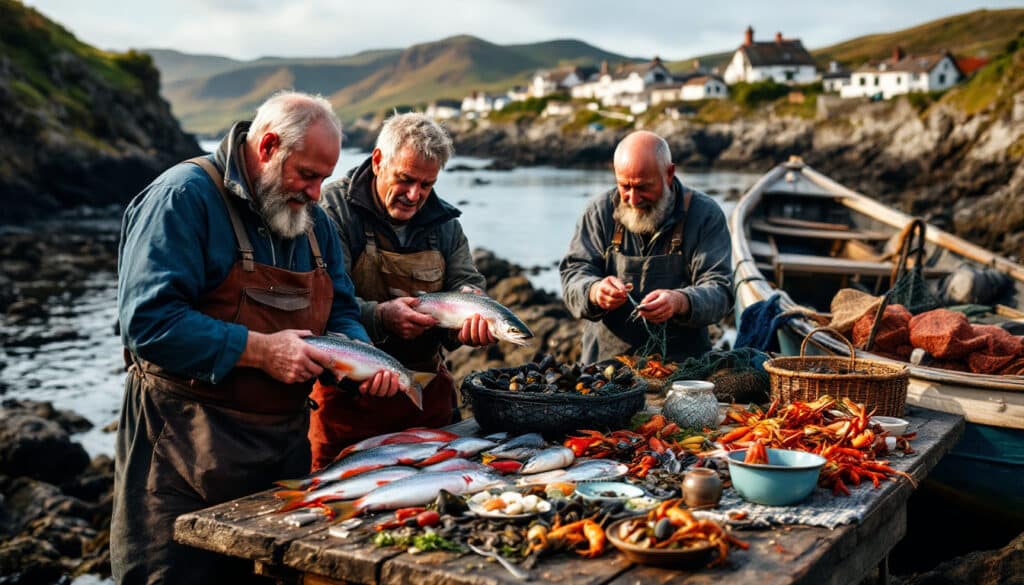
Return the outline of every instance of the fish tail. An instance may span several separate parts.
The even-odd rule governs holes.
[[[291,480],[282,480],[274,482],[276,485],[292,491],[303,490],[311,485],[310,480],[304,479],[293,479]]]
[[[304,501],[302,495],[288,499],[277,511],[279,513],[288,512],[303,507],[312,507],[320,505],[320,499],[308,502]]]
[[[301,490],[279,490],[273,494],[276,498],[290,500],[296,498],[300,498],[305,496],[308,492]]]
[[[320,504],[325,510],[327,514],[332,520],[332,522],[340,522],[356,516],[361,512],[361,506],[362,498],[354,501],[344,501],[325,503]]]

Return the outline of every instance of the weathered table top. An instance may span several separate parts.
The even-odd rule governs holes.
[[[175,526],[175,539],[181,543],[254,561],[257,572],[296,582],[315,583],[343,582],[393,584],[415,583],[436,585],[516,583],[515,579],[497,564],[470,553],[435,552],[412,555],[395,548],[378,548],[367,541],[350,542],[328,535],[328,522],[320,520],[302,527],[291,527],[280,522],[283,515],[274,513],[281,503],[269,490],[178,517]],[[762,585],[804,583],[857,583],[879,564],[906,532],[906,502],[914,489],[908,481],[884,482],[862,522],[830,530],[821,527],[789,526],[760,531],[744,531],[736,534],[751,545],[749,551],[731,550],[728,567],[687,571],[668,570],[630,564],[609,542],[606,555],[590,560],[566,554],[543,559],[531,573],[540,582],[558,581],[566,585],[589,584],[632,585],[677,582],[684,576],[686,584],[714,583],[726,577],[730,582]],[[919,432],[913,443],[917,455],[893,460],[893,465],[921,481],[958,439],[964,428],[963,417],[908,407],[909,430]],[[474,420],[454,424],[451,430],[468,435],[478,431]],[[855,489],[874,489],[868,484]]]

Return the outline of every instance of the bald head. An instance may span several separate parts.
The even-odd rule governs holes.
[[[671,155],[669,147],[666,141],[658,135],[648,131],[637,131],[628,135],[618,144],[614,154],[614,164],[616,168],[631,164],[653,162],[662,170],[666,169],[671,163]]]
[[[614,168],[621,204],[616,207],[615,218],[632,232],[644,234],[654,233],[671,210],[672,192],[671,186],[675,171],[667,143],[660,137],[650,132],[638,131],[628,135],[617,146],[614,157]]]

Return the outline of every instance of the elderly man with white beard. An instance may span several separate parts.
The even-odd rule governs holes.
[[[589,321],[584,326],[582,361],[589,363],[638,352],[649,340],[648,324],[666,323],[667,358],[676,361],[706,353],[710,348],[707,326],[720,320],[730,310],[733,301],[730,264],[730,240],[723,211],[709,196],[686,187],[676,177],[667,142],[655,134],[640,130],[625,137],[615,149],[614,166],[617,187],[591,200],[580,220],[560,268],[564,300],[572,315]]]
[[[304,336],[338,333],[367,342],[336,229],[318,205],[322,181],[332,174],[340,153],[341,124],[324,98],[286,91],[261,104],[252,123],[240,122],[233,127],[214,154],[180,163],[162,174],[133,199],[124,213],[119,254],[118,305],[125,359],[129,367],[116,441],[114,500],[110,541],[113,576],[118,583],[237,583],[252,578],[251,565],[175,543],[172,536],[176,516],[265,489],[278,479],[303,475],[310,469],[308,393],[330,357],[303,341]],[[364,393],[394,393],[395,376],[381,373],[362,384]]]

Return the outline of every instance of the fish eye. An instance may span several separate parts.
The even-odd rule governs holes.
[[[520,333],[520,330],[517,328],[513,326],[508,328],[511,333]]]

